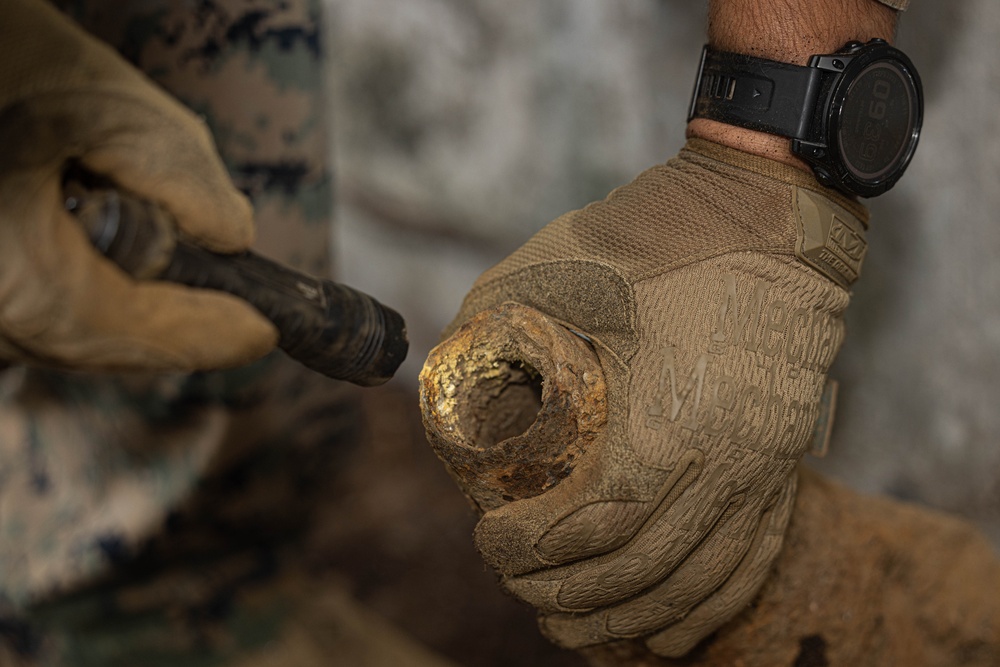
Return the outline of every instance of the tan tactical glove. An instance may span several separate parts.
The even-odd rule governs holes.
[[[542,630],[563,647],[579,648],[624,638],[645,637],[650,649],[664,656],[680,656],[751,602],[779,551],[795,498],[795,466],[811,441],[829,368],[844,336],[842,315],[865,252],[865,208],[818,185],[811,176],[792,167],[699,140],[692,140],[676,159],[649,170],[602,201],[560,217],[475,283],[450,331],[483,309],[513,301],[542,311],[591,342],[607,382],[608,418],[604,432],[578,457],[570,476],[540,495],[485,512],[474,539],[486,560],[503,574],[505,588],[540,609]]]
[[[109,48],[88,36],[44,2],[36,0],[5,0],[0,7],[0,41],[5,51],[0,63],[0,359],[36,362],[81,369],[193,370],[238,365],[262,356],[276,345],[277,333],[270,323],[245,303],[226,295],[167,284],[135,282],[93,250],[78,222],[64,210],[61,179],[66,162],[74,160],[132,192],[160,204],[174,215],[183,233],[211,250],[231,252],[245,249],[254,239],[250,204],[231,184],[204,123],[151,83]]]

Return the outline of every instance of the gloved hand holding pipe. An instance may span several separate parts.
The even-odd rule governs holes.
[[[501,265],[477,284],[447,339],[430,353],[421,376],[421,408],[430,443],[481,516],[475,542],[508,591],[539,608],[541,629],[558,644],[580,650],[595,667],[672,666],[710,634],[715,637],[699,649],[697,664],[741,664],[752,667],[792,664],[932,664],[995,665],[1000,657],[1000,563],[988,542],[973,527],[952,518],[887,500],[864,497],[795,466],[811,435],[826,366],[836,347],[814,322],[825,322],[839,332],[839,318],[827,308],[847,304],[844,290],[797,263],[788,246],[772,254],[741,250],[694,261],[631,286],[608,284],[592,290],[594,273],[574,284],[573,269],[594,270],[599,263],[537,262],[519,273]],[[615,229],[614,218],[594,215],[650,208],[631,199],[641,194],[633,184],[605,201],[552,224],[584,232],[588,216],[598,229]],[[618,294],[626,297],[620,321],[628,324],[627,339],[593,315]],[[810,207],[772,212],[792,226],[820,210]],[[676,177],[677,160],[638,179],[665,187],[662,176]],[[540,258],[537,238],[513,257]],[[833,205],[813,189],[792,195]],[[490,300],[485,295],[499,284],[508,290]],[[725,167],[704,160],[713,175]],[[804,365],[822,354],[819,369]],[[661,287],[659,309],[649,304]],[[740,274],[713,271],[720,265]],[[774,188],[799,188],[771,181]]]
[[[486,561],[504,575],[505,588],[540,609],[544,631],[562,645],[575,648],[642,635],[654,652],[678,656],[743,608],[761,586],[779,550],[795,499],[796,465],[814,437],[829,367],[842,341],[850,276],[817,270],[801,258],[815,231],[842,224],[863,241],[867,217],[863,206],[821,186],[799,169],[695,139],[674,160],[648,171],[603,201],[559,218],[476,283],[449,332],[453,337],[431,353],[421,379],[422,407],[432,443],[483,514],[475,540]],[[531,393],[515,384],[543,380],[539,420],[521,414],[525,404],[507,406],[506,396]]]
[[[760,667],[800,664],[861,665],[961,665],[993,667],[1000,659],[1000,562],[989,542],[970,525],[951,517],[882,498],[865,497],[800,467],[794,510],[784,534],[766,527],[755,535],[746,555],[716,589],[705,592],[703,602],[690,597],[711,573],[682,564],[667,579],[620,603],[576,615],[589,641],[552,631],[551,612],[541,611],[541,626],[557,643],[578,648],[594,667],[672,667],[694,664]],[[580,481],[575,470],[600,451],[607,429],[607,388],[597,355],[581,336],[537,310],[515,303],[506,303],[473,316],[430,354],[420,381],[423,416],[431,444],[484,519],[490,520],[498,508],[515,508],[530,497],[540,503],[551,490]],[[620,632],[622,619],[635,619],[630,609],[669,609],[669,605],[693,609],[685,618],[647,632]],[[542,567],[531,576],[558,581],[560,567]],[[696,657],[673,661],[714,631],[713,638],[697,649]],[[711,556],[703,551],[718,544],[708,537],[688,562]],[[627,547],[609,551],[600,562],[613,565],[626,551]],[[768,568],[762,564],[777,551],[763,547],[783,545]],[[613,533],[619,525],[588,527]],[[504,575],[505,585],[523,579]],[[679,593],[665,598],[665,589]]]

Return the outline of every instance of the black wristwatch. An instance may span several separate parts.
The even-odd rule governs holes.
[[[819,182],[852,195],[871,197],[884,193],[900,178],[914,154],[922,125],[923,95],[919,76],[909,57],[883,40],[877,38],[865,44],[853,40],[836,54],[814,55],[806,67],[733,53],[704,49],[688,118],[703,118],[791,138],[791,152],[811,165]]]

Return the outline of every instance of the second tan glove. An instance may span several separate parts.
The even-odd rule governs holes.
[[[811,176],[787,166],[695,139],[676,159],[648,171],[604,200],[557,219],[501,264],[484,274],[469,294],[451,330],[480,311],[511,301],[539,310],[591,342],[607,382],[608,416],[605,429],[576,461],[568,477],[540,495],[486,511],[476,530],[475,541],[486,560],[504,576],[504,587],[540,609],[542,629],[560,645],[576,648],[627,638],[644,637],[649,647],[664,656],[680,656],[746,605],[759,588],[779,550],[795,497],[795,467],[811,440],[829,367],[844,337],[842,315],[864,254],[865,209],[819,186]]]
[[[275,346],[278,332],[248,304],[224,294],[161,283],[136,282],[98,255],[73,217],[65,211],[61,180],[64,167],[72,160],[170,211],[185,235],[211,250],[233,252],[245,249],[253,240],[252,210],[230,181],[203,122],[160,90],[106,46],[94,40],[44,2],[37,0],[6,0],[0,8],[0,40],[6,52],[0,68],[0,358],[81,369],[199,370],[237,365],[258,358]]]

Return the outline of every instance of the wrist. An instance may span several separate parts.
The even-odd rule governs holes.
[[[748,153],[777,161],[811,173],[811,169],[804,161],[792,154],[790,141],[788,138],[747,129],[704,118],[695,118],[687,123],[686,138],[700,138]]]
[[[867,42],[877,37],[892,43],[898,12],[874,0],[721,0],[710,0],[708,42],[712,50],[736,53],[797,65],[807,65],[812,55],[837,52],[849,41]],[[805,162],[791,153],[791,141],[784,137],[735,126],[699,117],[688,122],[686,134],[688,138],[700,138],[752,154],[778,161],[808,172],[813,171]]]

